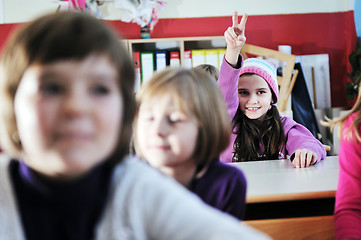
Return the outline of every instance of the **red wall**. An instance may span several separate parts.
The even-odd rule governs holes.
[[[350,72],[350,68],[348,62],[348,56],[354,48],[357,37],[355,27],[353,11],[347,12],[325,13],[299,14],[250,16],[247,22],[246,31],[247,43],[275,49],[280,45],[286,44],[292,46],[292,53],[297,55],[308,54],[315,54],[328,53],[330,60],[331,94],[332,107],[341,107],[350,106],[350,102],[345,99],[344,86],[348,79],[345,72]],[[226,28],[231,25],[231,16],[225,17],[190,18],[178,19],[160,19],[154,30],[151,34],[151,38],[178,37],[205,36],[213,36],[222,35]],[[126,23],[119,21],[106,21],[126,38],[132,39],[136,38],[140,38],[140,30],[138,25],[133,23]],[[1,48],[9,32],[14,28],[15,24],[4,24],[0,26],[0,48]]]
[[[16,28],[19,24],[0,24],[0,49],[1,49],[6,41],[9,34],[10,34],[12,30]]]

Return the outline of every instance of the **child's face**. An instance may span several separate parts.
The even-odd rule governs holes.
[[[262,77],[255,75],[243,75],[239,78],[238,87],[238,95],[240,107],[246,116],[250,119],[263,119],[269,108],[271,104],[272,98],[272,93],[270,88],[266,81]]]
[[[195,165],[194,159],[192,159],[195,149],[198,132],[198,125],[195,117],[190,114],[187,114],[179,110],[174,103],[173,99],[170,94],[159,98],[154,98],[149,101],[143,102],[140,107],[139,112],[136,131],[139,147],[145,158],[152,166],[159,168],[174,168],[189,165]]]
[[[48,177],[70,179],[82,175],[104,160],[113,152],[118,141],[120,125],[122,121],[123,101],[117,82],[118,74],[114,66],[105,56],[89,56],[81,61],[59,61],[54,63],[42,65],[36,64],[30,66],[24,73],[15,96],[15,113],[19,135],[24,151],[24,159],[29,166]]]

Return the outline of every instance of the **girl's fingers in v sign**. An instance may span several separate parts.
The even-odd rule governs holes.
[[[238,23],[238,14],[236,10],[233,15],[233,26],[232,26],[236,35],[239,36],[244,36],[245,34],[245,27],[247,20],[248,16],[247,14],[243,14],[242,18],[240,23]]]

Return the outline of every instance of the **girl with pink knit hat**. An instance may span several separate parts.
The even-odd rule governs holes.
[[[224,34],[227,44],[227,48],[221,68],[218,82],[227,105],[228,112],[232,120],[233,128],[233,132],[230,145],[220,156],[221,162],[238,162],[243,161],[281,159],[289,157],[295,167],[307,167],[325,158],[326,152],[322,144],[313,136],[309,130],[289,117],[280,116],[276,104],[278,100],[278,88],[276,68],[272,63],[266,60],[255,58],[250,58],[244,61],[239,52],[245,43],[246,39],[245,34],[245,26],[248,16],[244,14],[239,24],[237,12],[233,13],[233,25],[226,30]]]

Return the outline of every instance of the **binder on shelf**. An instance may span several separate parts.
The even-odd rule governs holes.
[[[142,52],[140,53],[141,65],[141,76],[142,82],[143,84],[150,79],[153,74],[154,70],[154,53],[152,52]]]
[[[212,65],[217,68],[219,67],[218,56],[218,50],[216,49],[205,49],[205,63],[208,64]]]
[[[218,64],[219,62],[218,68],[220,69],[222,63],[224,58],[224,55],[226,51],[226,49],[220,48],[222,49],[218,49]]]
[[[202,64],[205,64],[205,50],[193,50],[191,51],[192,55],[192,67],[195,67]]]
[[[134,51],[133,54],[133,60],[135,73],[135,77],[134,92],[136,93],[140,89],[141,81],[141,71],[140,56],[140,52],[138,51]]]
[[[180,66],[180,55],[179,51],[171,51],[170,54],[170,66],[173,67]]]
[[[156,51],[155,54],[155,70],[158,71],[159,71],[166,68],[167,64],[167,52],[165,51]]]
[[[192,54],[191,50],[185,50],[184,53],[184,67],[187,68],[192,68]]]

